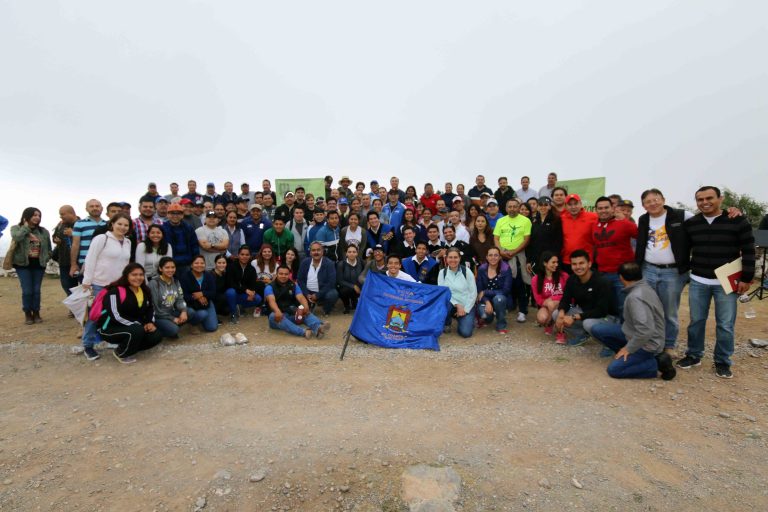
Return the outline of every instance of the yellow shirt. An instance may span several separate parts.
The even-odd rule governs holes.
[[[138,291],[134,291],[134,293],[136,297],[139,308],[141,308],[143,304],[144,298],[143,291],[141,287],[140,288],[139,286]]]
[[[492,234],[499,237],[499,243],[504,250],[515,250],[523,243],[526,236],[530,236],[531,232],[531,221],[525,216],[519,214],[513,218],[506,216],[498,220]]]

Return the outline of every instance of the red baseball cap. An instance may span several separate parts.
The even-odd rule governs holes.
[[[574,200],[580,202],[581,202],[581,199],[579,195],[577,194],[569,194],[566,198],[566,203],[571,202],[569,201]]]
[[[190,204],[194,204],[193,203],[190,199],[186,198],[182,198],[179,203],[182,205]]]

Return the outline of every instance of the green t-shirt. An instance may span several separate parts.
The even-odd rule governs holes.
[[[506,250],[516,250],[523,242],[525,237],[531,235],[531,220],[524,216],[519,214],[513,218],[507,215],[498,220],[492,234],[499,237],[499,242],[502,248]]]

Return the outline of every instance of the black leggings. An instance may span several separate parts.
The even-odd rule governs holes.
[[[339,287],[339,295],[341,299],[342,303],[345,308],[356,307],[359,295],[353,288],[343,287]]]
[[[152,332],[145,332],[143,324],[137,323],[129,325],[124,325],[111,319],[108,327],[100,332],[103,339],[110,343],[119,345],[114,351],[120,357],[127,357],[137,353],[137,352],[149,349],[161,342],[162,336],[159,330]]]

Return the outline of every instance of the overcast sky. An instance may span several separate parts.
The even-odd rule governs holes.
[[[693,191],[701,184],[725,185],[768,202],[768,60],[768,3],[761,1],[614,1],[385,2],[67,1],[0,1],[0,9],[0,167],[5,199],[1,213],[16,223],[24,206],[41,207],[46,225],[55,226],[58,205],[72,202],[80,214],[88,197],[135,202],[149,181],[157,181],[163,193],[170,181],[227,181],[259,183],[262,178],[352,175],[365,181],[401,176],[401,185],[465,181],[469,186],[478,170],[492,182],[506,174],[515,186],[523,174],[531,175],[534,187],[543,186],[547,172],[556,170],[563,179],[606,176],[608,189],[637,201],[640,191],[656,185],[671,200],[692,203]]]

